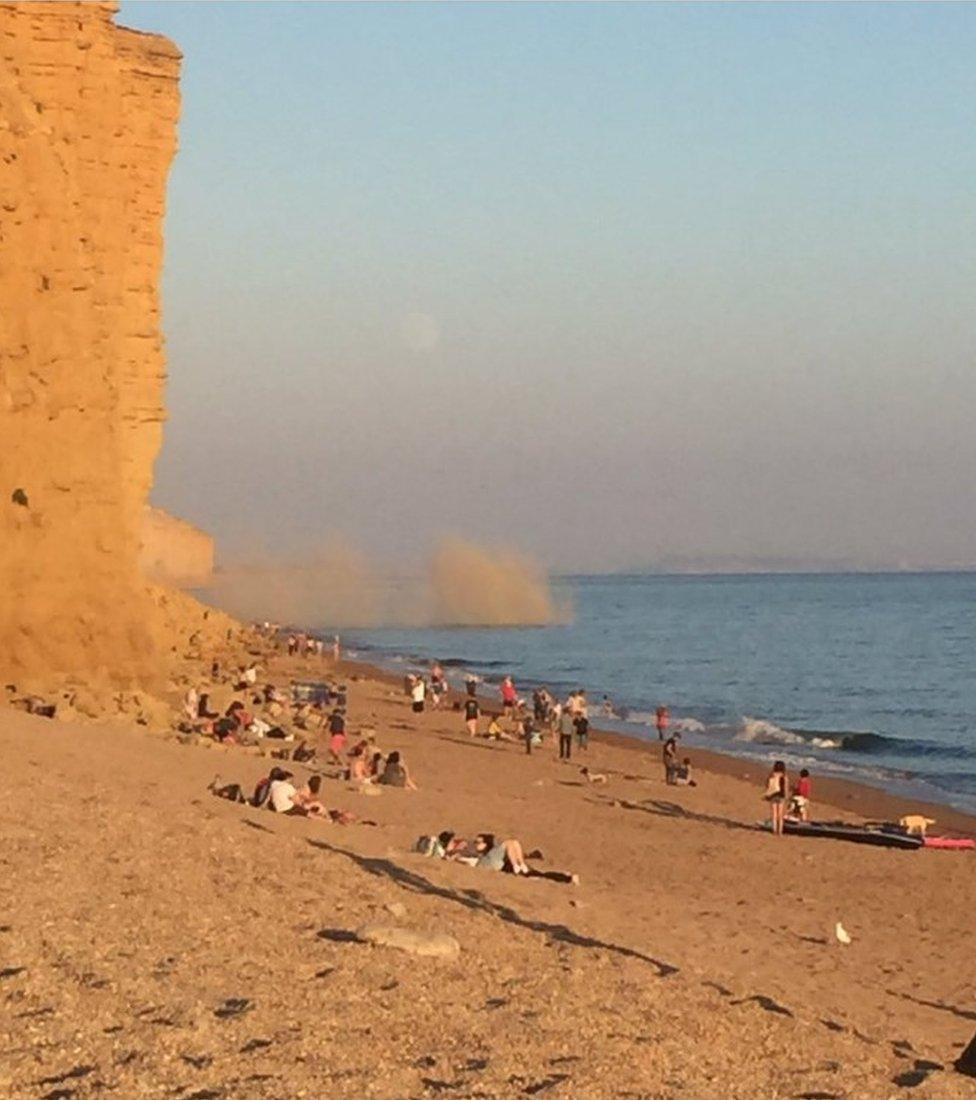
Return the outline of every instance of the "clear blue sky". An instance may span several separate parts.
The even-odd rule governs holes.
[[[214,531],[228,556],[262,545],[296,553],[339,531],[380,554],[415,556],[443,530],[518,544],[558,568],[630,568],[668,556],[757,555],[941,564],[976,561],[976,64],[976,7],[965,5],[210,4],[124,2],[118,22],[168,34],[185,53],[180,148],[170,184],[164,298],[171,418],[157,477],[156,501]]]

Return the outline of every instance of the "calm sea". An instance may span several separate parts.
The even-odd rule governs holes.
[[[657,737],[651,725],[656,705],[668,704],[686,743],[760,759],[784,758],[793,766],[844,776],[976,812],[976,681],[973,676],[976,635],[976,574],[679,576],[576,576],[556,581],[557,593],[572,600],[575,618],[568,625],[522,629],[430,629],[358,631],[345,640],[363,658],[399,670],[440,659],[458,684],[469,669],[491,683],[511,672],[523,694],[541,683],[560,693],[585,686],[595,712],[606,693],[622,720],[603,723],[639,738]]]

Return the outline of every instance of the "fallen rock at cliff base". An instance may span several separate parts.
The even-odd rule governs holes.
[[[442,932],[422,932],[380,923],[368,923],[356,931],[356,938],[361,942],[368,943],[378,946],[391,947],[416,956],[439,958],[457,958],[460,953],[460,944],[453,936]]]

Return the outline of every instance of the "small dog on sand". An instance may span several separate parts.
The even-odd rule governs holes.
[[[606,783],[608,780],[608,776],[604,774],[591,772],[587,766],[585,766],[580,769],[581,776],[589,783]]]
[[[911,835],[916,835],[925,836],[928,827],[935,824],[935,820],[927,818],[921,815],[907,815],[899,819],[899,824]]]

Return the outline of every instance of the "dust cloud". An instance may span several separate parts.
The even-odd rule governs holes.
[[[241,619],[302,625],[369,628],[382,626],[417,627],[441,625],[486,626],[542,625],[568,619],[567,609],[556,607],[545,571],[532,560],[513,550],[483,547],[455,537],[443,538],[420,574],[410,574],[387,563],[376,563],[341,538],[332,539],[313,559],[300,562],[260,561],[236,564],[216,570],[213,583],[203,595],[206,600]]]
[[[430,564],[429,581],[432,620],[435,624],[476,626],[546,625],[558,619],[547,576],[541,568],[525,556],[510,550],[491,550],[457,538],[446,538],[438,547]]]
[[[381,577],[370,561],[349,544],[337,539],[326,545],[313,559],[303,562],[259,561],[234,564],[215,571],[213,582],[203,594],[206,600],[240,619],[252,621],[271,621],[312,626],[319,624],[366,627],[379,625],[383,619],[384,594],[381,588]]]

